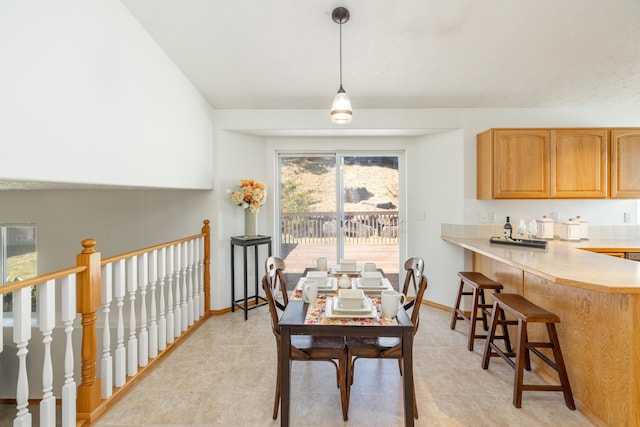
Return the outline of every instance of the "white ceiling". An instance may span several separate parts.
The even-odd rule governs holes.
[[[352,15],[350,21],[343,25],[343,83],[355,110],[369,108],[486,107],[640,106],[640,0],[344,0],[340,2],[321,0],[120,0],[216,109],[308,109],[329,108],[339,84],[339,25],[331,20],[331,11],[338,6],[346,6]]]
[[[339,85],[339,27],[331,18],[331,11],[338,6],[348,7],[351,20],[343,26],[343,82],[354,109],[382,108],[618,106],[640,107],[640,0],[342,0],[120,0],[203,94],[214,109],[329,109]],[[285,136],[292,132],[296,135],[396,135],[427,134],[438,129],[391,129],[387,130],[310,129],[272,131],[274,135]],[[26,189],[112,188],[82,184],[0,181],[0,190]]]

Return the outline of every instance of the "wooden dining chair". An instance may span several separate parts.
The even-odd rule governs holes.
[[[332,363],[336,369],[336,380],[340,393],[341,406],[344,420],[348,421],[347,404],[347,353],[344,337],[323,337],[303,335],[291,335],[291,348],[283,351],[290,351],[291,360],[302,361],[324,361]],[[276,386],[273,413],[273,420],[277,418],[280,401],[280,384],[279,380],[281,371],[280,360],[281,345],[279,321],[280,315],[272,292],[272,288],[267,275],[262,278],[262,285],[268,302],[271,318],[272,330],[276,339],[277,353],[277,367]]]
[[[355,361],[360,358],[398,359],[400,362],[403,356],[402,351],[402,340],[398,337],[347,337],[347,362],[349,365],[347,389],[347,410],[349,405],[350,393],[350,387],[354,380]],[[410,316],[414,326],[413,331],[413,336],[415,337],[419,324],[420,302],[428,285],[427,276],[421,275],[415,299],[418,302],[413,309]],[[414,385],[414,415],[417,420],[418,414],[417,403],[415,395],[415,382]]]
[[[417,294],[420,280],[424,273],[424,260],[420,257],[411,257],[406,260],[404,264],[405,276],[402,292],[406,297],[411,285],[413,285],[414,294]],[[407,300],[404,305],[405,310],[409,311],[414,304],[415,299]]]
[[[271,289],[272,295],[274,295],[274,301],[278,309],[284,310],[288,302],[288,296],[286,284],[284,277],[285,263],[281,258],[274,256],[269,256],[265,262],[265,273],[268,279]],[[278,290],[281,295],[281,301],[277,300]]]

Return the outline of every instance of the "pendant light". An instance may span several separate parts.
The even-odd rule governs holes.
[[[347,124],[351,122],[352,118],[352,109],[350,101],[342,85],[342,24],[348,22],[350,15],[348,10],[343,7],[338,7],[333,10],[332,15],[332,20],[340,25],[340,87],[334,99],[331,110],[331,119],[333,123],[340,124]]]

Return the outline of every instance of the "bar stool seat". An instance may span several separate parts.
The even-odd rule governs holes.
[[[482,320],[484,330],[488,331],[488,317],[492,314],[488,311],[493,305],[486,303],[484,290],[492,290],[496,293],[500,293],[503,285],[487,277],[483,274],[478,272],[459,272],[458,275],[461,280],[450,326],[452,330],[456,327],[457,320],[463,320],[470,324],[468,336],[468,350],[473,352],[474,342],[475,338],[487,338],[487,334],[476,334],[476,322]],[[469,317],[460,308],[461,299],[465,295],[472,296],[472,305]],[[503,335],[495,337],[505,339],[505,344],[510,352],[511,347],[506,326],[503,326]],[[472,289],[468,291],[463,290],[467,286]],[[479,316],[477,310],[481,310]]]
[[[516,408],[521,408],[522,394],[523,390],[544,391],[563,391],[566,406],[573,410],[576,409],[555,326],[561,320],[558,316],[534,304],[519,294],[493,294],[493,306],[489,336],[485,344],[482,362],[482,369],[488,369],[490,358],[500,356],[515,370],[514,379],[513,404]],[[530,352],[534,353],[558,373],[560,385],[523,384],[524,369],[531,370],[530,357]],[[498,324],[509,324],[518,326],[517,340],[515,352],[508,349],[504,351],[494,343],[494,335]],[[528,341],[527,324],[532,322],[545,323],[549,339],[549,342],[532,342]],[[553,361],[537,348],[551,348],[554,359]],[[500,315],[504,316],[505,312],[517,320],[508,320],[500,319]]]

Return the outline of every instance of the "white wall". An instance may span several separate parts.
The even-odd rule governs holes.
[[[477,133],[492,127],[640,127],[640,108],[522,108],[516,109],[357,110],[352,124],[344,127],[333,126],[324,110],[293,111],[283,110],[215,110],[216,148],[224,147],[227,154],[235,150],[237,133],[251,139],[251,150],[262,156],[262,164],[251,175],[272,173],[275,166],[275,151],[280,148],[313,149],[348,149],[355,146],[376,148],[381,137],[367,137],[362,135],[418,134],[423,130],[425,135],[404,138],[389,136],[386,140],[386,149],[407,149],[407,185],[411,195],[416,185],[421,189],[425,201],[408,200],[408,255],[419,254],[425,258],[430,285],[426,298],[440,304],[451,306],[455,295],[456,271],[471,266],[463,251],[441,242],[440,223],[479,223],[480,213],[495,212],[497,222],[502,222],[505,216],[530,219],[552,212],[558,212],[560,220],[579,214],[593,224],[623,224],[623,211],[632,212],[635,221],[638,215],[636,200],[572,200],[480,201],[475,199],[475,146]],[[226,231],[221,223],[219,249],[229,251],[224,243],[232,233],[242,232],[238,213],[237,217],[231,229]],[[237,163],[245,155],[235,152],[231,158],[221,159],[216,152],[216,164],[229,163],[248,171]],[[268,203],[267,210],[269,217],[264,234],[273,234],[273,205]],[[418,210],[425,210],[427,217],[424,223],[412,220]],[[332,132],[343,136],[310,139],[309,134],[328,134]],[[219,210],[224,217],[230,209]],[[264,144],[266,151],[257,148]],[[276,181],[270,176],[271,186]]]
[[[2,157],[0,179],[102,184],[153,187],[203,189],[211,189],[212,127],[208,105],[199,93],[118,0],[81,0],[33,1],[4,0],[0,17],[0,143]]]
[[[463,202],[465,172],[460,166],[460,160],[464,153],[462,130],[457,130],[418,138],[415,148],[410,154],[408,167],[409,175],[407,190],[409,195],[409,215],[408,222],[413,231],[408,235],[409,245],[413,248],[408,255],[421,256],[425,261],[425,273],[429,283],[424,299],[447,306],[451,305],[455,298],[456,289],[454,285],[457,272],[464,269],[463,251],[459,248],[442,241],[440,237],[441,229],[440,224],[448,221],[463,222],[464,207]],[[421,221],[416,219],[419,211],[426,212],[426,221]]]
[[[244,234],[244,209],[230,202],[226,190],[238,191],[241,179],[253,179],[265,183],[269,192],[271,187],[268,181],[268,165],[264,138],[230,132],[218,131],[216,135],[214,170],[215,178],[215,211],[217,215],[213,223],[211,244],[212,298],[211,307],[215,310],[230,307],[231,300],[230,237]],[[269,196],[258,214],[258,234],[272,235],[273,229],[267,223],[273,209],[273,198]],[[236,248],[236,284],[241,285],[242,274],[241,263],[242,249]],[[249,266],[253,264],[253,257],[249,256]],[[252,278],[255,270],[250,268],[249,273]],[[260,250],[267,250],[264,246]],[[263,277],[260,270],[259,277]]]

